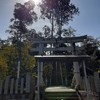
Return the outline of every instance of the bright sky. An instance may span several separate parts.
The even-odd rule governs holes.
[[[79,16],[75,16],[73,20],[74,21],[70,21],[68,26],[66,26],[66,27],[70,26],[76,30],[76,35],[78,36],[83,35],[87,35],[95,37],[95,38],[100,36],[100,0],[71,0],[72,3],[76,5],[76,7],[78,7],[80,11],[80,12]],[[10,24],[11,26],[10,20],[13,16],[14,4],[15,6],[16,2],[20,3],[24,3],[25,1],[29,1],[27,0],[0,0],[0,38],[5,39],[8,37],[8,33],[5,33],[5,32],[8,28]],[[43,26],[48,24],[48,21],[47,20],[45,21],[40,20],[38,23],[34,23],[30,28],[32,28],[36,29],[37,32],[42,30],[42,28]],[[37,11],[35,12],[38,12],[38,10],[36,9]]]

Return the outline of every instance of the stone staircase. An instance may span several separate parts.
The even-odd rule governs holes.
[[[59,89],[55,88],[52,87],[52,89],[48,89],[46,90],[44,96],[45,94],[45,100],[79,100],[78,96],[75,90],[70,89],[66,88],[65,89],[63,88],[57,88]]]

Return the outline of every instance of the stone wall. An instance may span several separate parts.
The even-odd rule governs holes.
[[[9,100],[7,99],[12,100],[32,100],[34,96],[35,88],[35,79],[33,79],[30,77],[30,73],[26,73],[26,77],[24,78],[20,78],[18,79],[14,78],[10,78],[10,76],[6,76],[6,80],[4,81],[1,80],[0,83],[0,100]]]

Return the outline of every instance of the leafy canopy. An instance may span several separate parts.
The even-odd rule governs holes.
[[[71,3],[70,4],[70,0],[42,0],[42,1],[39,5],[41,13],[41,18],[45,19],[44,18],[52,19],[52,14],[56,22],[56,24],[60,25],[58,24],[62,24],[61,25],[68,23],[69,20],[72,20],[74,15],[79,13],[79,9],[75,7],[75,5]]]
[[[8,44],[4,45],[3,46],[0,54],[2,54],[2,56],[0,56],[0,68],[3,74],[4,73],[6,75],[16,76],[17,75],[18,61],[19,55],[17,47],[17,44],[7,45]],[[28,49],[30,49],[32,44],[33,43],[23,43],[23,46],[21,48],[21,56],[20,61],[21,59],[21,64],[20,69],[21,67],[20,72],[20,76],[23,76],[26,72],[30,72],[32,76],[33,73],[34,75],[33,70],[34,68],[36,63],[35,58],[29,55],[28,53]]]

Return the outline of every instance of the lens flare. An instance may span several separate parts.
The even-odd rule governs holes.
[[[41,0],[33,0],[35,4],[38,4],[40,1]]]

